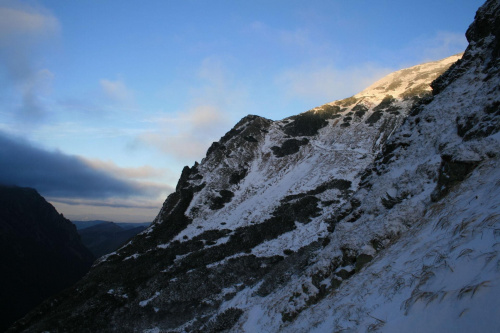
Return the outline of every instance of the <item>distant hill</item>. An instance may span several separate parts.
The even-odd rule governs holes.
[[[88,228],[99,224],[108,223],[113,223],[117,225],[126,230],[135,228],[141,226],[147,227],[152,223],[150,222],[116,222],[101,220],[92,220],[88,221],[70,221],[76,226],[77,230]]]
[[[103,221],[97,224],[93,223],[97,221],[84,222],[80,221],[76,221],[75,226],[77,222],[81,227],[86,223],[90,224],[90,226],[83,228],[80,227],[78,231],[84,244],[96,257],[100,257],[104,255],[112,252],[118,249],[134,236],[145,230],[150,223],[118,223]]]
[[[77,230],[78,230],[94,226],[95,225],[103,223],[109,222],[111,221],[97,220],[94,220],[90,221],[72,221],[72,223],[76,226]]]
[[[4,331],[12,323],[23,316],[46,298],[70,286],[86,274],[94,260],[94,256],[82,243],[74,225],[61,214],[34,189],[6,186],[0,186],[0,273],[0,331]]]

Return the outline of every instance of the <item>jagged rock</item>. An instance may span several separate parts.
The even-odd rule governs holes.
[[[301,140],[293,139],[289,139],[283,142],[281,146],[282,147],[272,146],[271,149],[276,157],[285,157],[283,156],[294,154],[298,152],[301,146],[305,145],[309,143],[309,141],[306,137]]]
[[[478,165],[481,161],[473,160],[457,160],[452,157],[454,156],[447,155],[443,155],[441,164],[439,168],[439,175],[437,183],[436,188],[431,195],[431,199],[434,201],[437,201],[446,195],[450,190],[453,186],[463,181]]]

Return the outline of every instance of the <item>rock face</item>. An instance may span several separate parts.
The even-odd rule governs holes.
[[[495,311],[500,305],[494,296],[500,293],[498,264],[499,196],[499,62],[497,52],[498,39],[494,30],[499,14],[499,2],[494,0],[481,7],[467,34],[470,44],[459,62],[460,55],[395,72],[355,96],[330,103],[298,115],[276,122],[257,116],[247,116],[210,148],[202,161],[184,169],[175,192],[168,197],[152,226],[115,253],[100,259],[86,277],[72,290],[45,304],[14,327],[13,331],[217,332],[226,330],[237,332],[318,331],[429,331],[429,324],[450,331],[457,325],[475,323],[484,330],[494,331],[500,328]],[[443,303],[449,311],[438,310]],[[435,321],[422,321],[424,316]]]
[[[0,265],[2,274],[0,276],[0,311],[1,315],[0,330],[4,331],[15,320],[20,318],[46,298],[72,285],[88,271],[94,259],[93,255],[83,246],[73,224],[61,215],[33,189],[25,188],[0,186]]]

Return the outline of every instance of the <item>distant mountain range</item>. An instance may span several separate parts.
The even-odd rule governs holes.
[[[121,227],[122,228],[126,230],[131,229],[142,226],[147,227],[152,224],[150,223],[152,222],[117,222],[101,220],[91,220],[87,221],[70,221],[76,226],[77,230],[79,230],[91,227],[99,224],[108,223],[112,223]]]
[[[106,221],[72,221],[77,226],[78,232],[84,245],[98,258],[106,254],[108,254],[116,250],[123,245],[134,236],[146,229],[151,223],[117,223]]]

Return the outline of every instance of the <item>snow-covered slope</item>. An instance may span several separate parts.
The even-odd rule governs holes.
[[[254,327],[255,331],[312,332],[364,332],[368,331],[395,332],[500,332],[500,282],[500,212],[499,208],[500,188],[498,159],[485,161],[473,172],[470,177],[439,202],[429,205],[423,214],[410,220],[413,225],[393,245],[382,251],[367,268],[355,275],[340,288],[326,296],[318,303],[305,309],[288,326],[270,319],[264,309],[269,309],[261,304],[255,306],[262,313]],[[404,208],[395,209],[401,214],[406,212]],[[380,219],[373,219],[371,223],[378,223]],[[385,213],[380,218],[388,218]],[[249,325],[247,320],[242,326]]]
[[[388,94],[402,99],[418,95],[422,95],[429,91],[429,82],[433,81],[439,77],[443,71],[443,67],[449,67],[462,57],[463,53],[442,60],[415,66],[392,73],[379,80],[361,92],[352,97],[375,103],[383,98]]]
[[[257,116],[246,116],[218,142],[213,144],[202,161],[184,169],[175,192],[168,197],[153,225],[120,250],[102,258],[75,288],[47,303],[16,326],[14,330],[86,331],[213,332],[225,330],[253,332],[370,330],[397,331],[399,326],[411,329],[427,315],[433,320],[458,316],[468,323],[489,314],[478,307],[489,302],[498,305],[485,291],[497,291],[498,275],[498,209],[499,104],[498,32],[490,29],[498,26],[498,2],[490,0],[479,12],[467,34],[470,44],[460,61],[433,83],[435,97],[428,85],[462,55],[457,56],[395,72],[355,96],[327,104],[301,114],[276,122]],[[484,327],[498,327],[493,319],[484,321]],[[427,312],[446,303],[444,311]],[[443,322],[445,330],[454,327]]]
[[[419,97],[431,93],[430,82],[442,73],[462,55],[457,55],[442,60],[417,66],[391,74],[361,93],[345,100],[329,103],[300,115],[275,122],[255,116],[246,117],[218,143],[214,144],[201,164],[197,164],[189,171],[188,186],[201,188],[194,195],[185,213],[191,219],[190,224],[172,239],[182,242],[188,241],[208,230],[236,229],[265,221],[285,202],[299,199],[290,197],[314,191],[307,195],[319,199],[318,218],[311,217],[312,221],[306,227],[301,225],[296,231],[284,234],[281,242],[273,239],[271,243],[252,249],[252,253],[261,256],[279,254],[285,248],[295,250],[327,234],[323,216],[333,213],[335,208],[346,202],[346,198],[357,189],[360,174],[373,160],[385,141],[400,124]],[[387,88],[391,81],[397,82],[398,89],[393,91]],[[161,213],[155,222],[160,223],[167,221]],[[419,92],[412,90],[413,86],[420,86]],[[401,88],[399,82],[404,82],[405,88]],[[380,87],[384,88],[384,93],[380,94]]]
[[[463,59],[436,82],[439,93],[431,100],[413,110],[405,122],[385,144],[383,152],[376,158],[373,168],[367,170],[360,189],[351,199],[351,204],[344,206],[332,219],[335,229],[327,246],[315,254],[305,270],[293,276],[287,284],[258,300],[247,295],[232,300],[225,306],[247,309],[234,327],[233,331],[346,332],[380,331],[387,332],[500,332],[500,301],[498,297],[500,289],[500,167],[500,140],[499,41],[498,32],[483,31],[484,27],[499,27],[499,1],[489,1],[478,13],[476,20],[467,33],[470,44]],[[375,260],[366,269],[360,270],[373,256]]]

